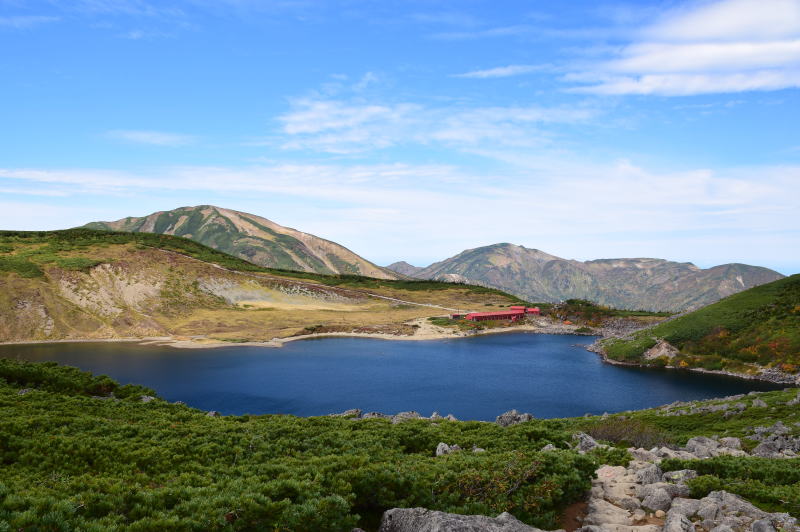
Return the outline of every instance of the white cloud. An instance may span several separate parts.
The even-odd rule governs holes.
[[[106,133],[108,137],[133,143],[172,147],[176,147],[188,145],[193,143],[197,140],[194,136],[182,134],[156,131],[140,130],[113,130]]]
[[[373,104],[359,101],[308,99],[294,100],[290,112],[279,117],[283,130],[290,138],[282,146],[286,149],[309,149],[338,154],[347,154],[413,143],[422,145],[441,144],[459,149],[468,149],[482,143],[507,146],[538,146],[550,135],[541,130],[542,124],[566,124],[585,123],[597,115],[595,109],[576,107],[559,107],[547,108],[534,106],[502,107],[433,107],[412,103]]]
[[[483,79],[490,78],[498,78],[515,76],[540,71],[549,67],[546,65],[507,65],[509,66],[497,67],[488,69],[472,71],[455,75],[454,77]]]
[[[800,3],[796,0],[719,0],[699,5],[695,4],[663,14],[661,18],[637,33],[637,40],[617,51],[612,58],[566,76],[567,81],[588,84],[572,90],[600,94],[651,94],[672,96],[697,94],[776,90],[800,87]]]
[[[0,187],[6,179],[32,187],[58,185],[81,196],[122,194],[136,199],[137,212],[130,212],[132,200],[119,201],[110,217],[106,203],[103,220],[143,213],[143,205],[158,200],[159,210],[186,204],[212,203],[253,212],[341,243],[373,260],[410,259],[429,262],[477,245],[509,241],[568,257],[654,256],[711,263],[738,260],[753,263],[800,264],[800,226],[794,213],[800,212],[800,166],[738,168],[725,170],[696,169],[677,172],[652,171],[625,160],[609,164],[585,164],[565,159],[532,159],[503,174],[474,173],[451,165],[324,165],[290,164],[243,167],[172,167],[145,173],[85,170],[0,169]],[[11,214],[22,209],[0,210],[0,227],[20,227]],[[89,212],[77,220],[75,214],[68,216],[71,226],[98,218]],[[65,225],[58,217],[51,217],[53,228]],[[765,235],[779,247],[763,246]],[[735,244],[726,235],[737,235]]]
[[[707,3],[699,7],[679,9],[666,14],[662,19],[645,30],[645,37],[654,39],[695,41],[716,40],[771,39],[796,35],[800,29],[800,3],[795,0],[726,0]]]

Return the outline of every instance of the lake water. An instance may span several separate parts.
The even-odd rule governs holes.
[[[52,360],[111,377],[123,383],[139,383],[155,389],[161,397],[206,410],[217,410],[224,414],[253,414],[280,413],[304,416],[322,415],[352,408],[388,413],[415,410],[427,416],[435,410],[444,415],[451,413],[460,419],[493,420],[497,415],[513,408],[544,418],[576,416],[645,408],[682,400],[700,399],[781,388],[771,384],[689,372],[617,367],[602,363],[599,357],[577,345],[593,341],[589,337],[512,333],[461,339],[405,342],[358,338],[324,338],[291,342],[281,348],[227,347],[212,349],[181,349],[125,343],[89,343],[0,346],[0,356],[36,361]]]

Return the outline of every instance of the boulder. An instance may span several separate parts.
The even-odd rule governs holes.
[[[696,499],[692,499],[679,497],[673,499],[669,513],[669,515],[674,515],[676,514],[691,517],[695,515],[700,507],[700,501]]]
[[[533,420],[534,416],[528,413],[519,413],[517,410],[513,409],[496,417],[496,424],[506,427]]]
[[[626,525],[632,525],[633,523],[630,512],[614,505],[600,498],[593,498],[589,500],[588,508],[588,512],[582,523],[592,525],[605,525],[609,524]]]
[[[661,470],[658,466],[654,464],[649,465],[640,469],[636,473],[636,481],[642,484],[652,484],[656,482],[660,482],[663,474]]]
[[[412,419],[418,419],[422,416],[418,412],[414,411],[409,411],[405,412],[401,412],[391,417],[391,423],[395,424]]]
[[[442,456],[463,450],[457,445],[453,445],[451,446],[445,443],[441,442],[437,445],[435,452],[435,456]]]
[[[719,439],[719,445],[727,448],[739,450],[741,449],[741,442],[739,438],[733,437],[724,437]]]
[[[761,407],[759,408],[767,407],[767,403],[760,399],[756,399],[752,401],[751,406],[754,407]]]
[[[214,410],[207,412],[206,415],[208,417],[219,417],[222,415],[217,411],[212,411]]]
[[[379,412],[370,412],[362,414],[360,419],[387,419],[392,417]]]
[[[22,388],[24,389],[20,389],[17,393],[17,395],[25,395],[31,392],[32,390],[29,388]]]
[[[659,510],[666,511],[670,509],[672,501],[672,497],[664,488],[659,488],[654,490],[646,497],[642,501],[642,506],[653,511]]]
[[[670,512],[667,516],[663,529],[663,532],[694,532],[695,528],[693,524],[686,516],[679,514]]]
[[[541,532],[540,530],[523,523],[506,512],[502,513],[495,518],[479,515],[467,515],[453,514],[421,508],[394,508],[383,513],[379,532]]]
[[[777,442],[773,441],[764,441],[754,448],[752,452],[754,456],[773,458],[781,456],[781,447]]]
[[[552,444],[548,444],[543,447],[539,450],[542,452],[554,451],[557,450],[557,447]]]
[[[712,456],[712,451],[717,449],[720,443],[710,438],[699,436],[701,437],[694,437],[687,441],[686,446],[686,450],[699,458],[708,458]]]
[[[776,532],[776,530],[769,519],[762,519],[756,521],[752,524],[751,531],[754,532]]]
[[[336,414],[330,414],[330,417],[334,417],[355,418],[360,418],[362,413],[361,409],[350,409],[343,412]]]
[[[679,350],[663,339],[659,339],[656,345],[644,352],[642,356],[646,360],[651,360],[663,357],[670,359],[680,354]]]
[[[140,402],[144,403],[148,403],[153,401],[157,399],[156,398],[152,396],[146,395],[142,395],[140,398]]]
[[[573,439],[576,440],[575,448],[582,454],[590,451],[600,446],[600,444],[590,436],[582,432],[578,432],[573,435]]]

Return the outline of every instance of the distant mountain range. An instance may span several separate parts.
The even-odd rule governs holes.
[[[678,311],[697,308],[746,289],[783,278],[782,274],[766,268],[741,264],[728,264],[702,269],[690,263],[680,263],[654,258],[630,258],[594,260],[585,262],[564,259],[539,250],[506,243],[467,250],[455,256],[422,268],[401,261],[386,267],[404,276],[420,278],[474,283],[501,289],[532,302],[550,302],[576,298],[591,300],[601,304],[619,308],[666,311]]]
[[[329,274],[351,274],[384,279],[397,279],[401,277],[394,272],[377,266],[340,245],[316,236],[283,226],[255,215],[209,205],[203,205],[158,212],[142,217],[129,217],[109,222],[93,222],[85,225],[86,228],[116,231],[159,233],[185,237],[221,251],[265,267]]]
[[[782,278],[782,274],[766,268],[741,264],[729,264],[703,269],[691,264],[652,258],[603,259],[584,262],[564,259],[538,250],[505,243],[471,249],[426,267],[419,267],[400,261],[383,269],[337,243],[278,224],[260,216],[209,205],[158,212],[142,217],[128,217],[117,221],[88,223],[85,228],[115,231],[158,233],[185,237],[261,266],[325,274],[351,274],[384,279],[420,278],[482,285],[500,289],[532,302],[550,302],[579,298],[618,308],[666,311],[678,311],[697,308],[746,289]]]

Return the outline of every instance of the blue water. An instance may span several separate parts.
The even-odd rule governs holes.
[[[603,364],[598,356],[578,346],[594,340],[586,337],[514,333],[462,339],[405,342],[357,338],[324,338],[292,342],[282,348],[234,347],[189,350],[122,343],[89,343],[0,346],[0,356],[38,361],[52,360],[109,376],[123,383],[139,383],[155,389],[161,397],[171,401],[181,400],[194,407],[230,414],[284,413],[303,416],[322,415],[352,408],[389,413],[412,410],[428,415],[435,410],[444,415],[451,413],[460,419],[492,420],[499,414],[513,408],[544,418],[575,416],[646,408],[681,400],[699,399],[780,388],[770,384],[680,371],[625,368]]]

